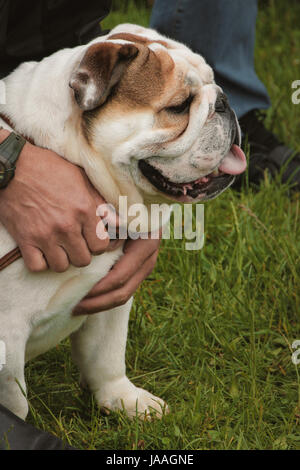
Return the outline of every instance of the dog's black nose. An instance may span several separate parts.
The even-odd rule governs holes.
[[[229,108],[229,102],[227,96],[223,93],[219,93],[217,96],[217,98],[215,104],[215,111],[221,113],[222,113],[226,112]]]

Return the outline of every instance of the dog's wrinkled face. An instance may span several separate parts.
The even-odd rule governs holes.
[[[70,80],[70,86],[73,90],[77,103],[82,110],[82,130],[91,147],[105,157],[109,166],[113,167],[113,172],[117,172],[119,180],[134,185],[145,200],[192,202],[203,201],[215,197],[232,184],[235,175],[242,173],[246,167],[245,155],[240,148],[240,131],[236,117],[221,89],[215,84],[212,70],[200,56],[181,44],[165,38],[154,31],[132,25],[121,25],[114,29],[109,36],[91,43]]]

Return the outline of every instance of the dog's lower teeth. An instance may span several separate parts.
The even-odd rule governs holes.
[[[216,169],[206,176],[204,176],[192,182],[182,183],[176,183],[169,180],[165,177],[155,168],[145,160],[139,160],[139,168],[142,173],[149,181],[153,185],[160,191],[175,198],[189,197],[194,199],[198,197],[201,193],[211,195],[214,191],[217,193],[216,185],[223,185],[223,180],[220,176],[224,176],[222,171]],[[218,176],[220,178],[213,179]]]

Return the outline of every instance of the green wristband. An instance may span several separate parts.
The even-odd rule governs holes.
[[[13,132],[0,144],[0,189],[5,188],[14,175],[15,169],[15,165],[24,146],[27,141],[20,135]]]

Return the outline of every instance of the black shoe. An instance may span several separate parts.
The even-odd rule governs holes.
[[[0,450],[77,450],[70,446],[51,434],[39,430],[24,421],[2,406],[0,404]]]
[[[258,186],[263,179],[266,170],[273,179],[279,172],[281,175],[281,181],[284,183],[289,183],[294,190],[300,191],[300,153],[296,153],[281,142],[277,138],[271,131],[267,130],[264,124],[265,115],[262,111],[254,110],[248,113],[239,120],[242,132],[244,136],[242,140],[242,146],[246,152],[248,149],[244,147],[248,145],[249,155],[248,181]],[[243,179],[243,175],[237,177],[233,187],[237,189],[241,187]]]

